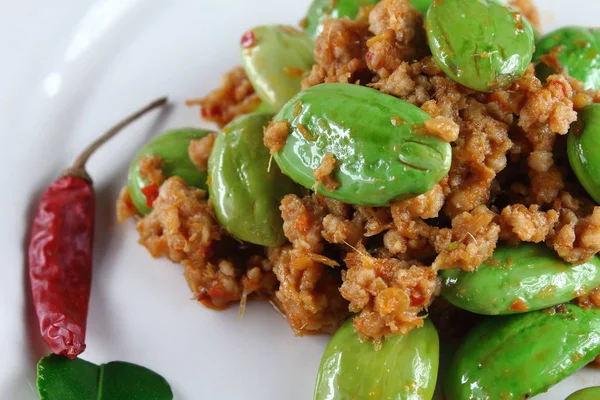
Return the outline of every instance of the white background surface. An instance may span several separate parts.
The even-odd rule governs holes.
[[[250,303],[243,319],[238,319],[236,308],[219,313],[208,310],[192,300],[180,267],[163,260],[153,260],[141,246],[136,245],[137,235],[132,222],[117,226],[114,202],[124,181],[129,160],[149,136],[169,127],[201,124],[196,109],[185,108],[183,100],[203,95],[218,86],[221,73],[238,63],[238,39],[245,30],[261,23],[296,23],[304,14],[309,0],[294,1],[276,0],[53,0],[0,0],[0,241],[0,399],[35,400],[35,363],[47,350],[40,338],[26,295],[24,249],[31,212],[41,192],[88,142],[122,117],[155,97],[167,94],[174,105],[168,114],[153,114],[120,135],[93,158],[88,168],[95,181],[98,199],[94,275],[85,359],[96,362],[123,360],[138,363],[163,374],[171,384],[177,400],[228,399],[311,399],[314,381],[326,337],[295,338],[286,322],[266,304]],[[600,2],[585,0],[537,1],[543,8],[546,29],[566,24],[594,25],[600,12]],[[568,380],[540,399],[562,400],[574,389],[600,383],[600,371],[588,370]]]

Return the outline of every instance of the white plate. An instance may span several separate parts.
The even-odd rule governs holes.
[[[167,116],[154,114],[122,133],[93,158],[88,169],[94,178],[98,196],[94,276],[85,359],[97,362],[124,360],[147,366],[166,376],[179,400],[223,399],[310,399],[322,349],[327,341],[326,337],[295,338],[284,320],[266,304],[250,303],[243,320],[237,317],[237,309],[213,313],[192,300],[180,267],[163,260],[153,260],[137,242],[133,223],[117,226],[114,202],[124,181],[129,160],[149,135],[168,127],[200,124],[196,110],[184,107],[183,100],[203,95],[217,86],[222,73],[239,62],[237,51],[240,34],[255,24],[280,22],[295,23],[303,16],[309,1],[253,0],[192,1],[188,0],[151,1],[133,0],[31,0],[0,1],[0,183],[0,242],[3,257],[0,286],[0,399],[35,400],[35,363],[47,350],[38,335],[24,283],[24,261],[23,252],[31,211],[41,191],[62,170],[89,141],[120,118],[155,97],[167,94],[175,106]],[[566,24],[594,25],[600,12],[600,3],[587,0],[540,0],[547,29]],[[600,384],[600,372],[586,370],[564,382],[539,399],[564,399],[568,393],[585,386]]]

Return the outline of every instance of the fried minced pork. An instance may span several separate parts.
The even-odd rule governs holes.
[[[226,308],[230,303],[245,299],[253,292],[269,294],[274,290],[276,282],[271,266],[266,260],[266,256],[253,255],[249,252],[243,252],[246,257],[231,258],[227,253],[219,250],[220,242],[225,239],[223,230],[216,221],[212,209],[206,199],[206,192],[187,186],[183,180],[177,177],[171,177],[161,185],[158,198],[154,202],[152,212],[139,220],[137,228],[140,235],[140,241],[154,257],[165,257],[184,265],[186,279],[197,300],[214,308]],[[230,238],[230,243],[238,243]]]
[[[140,177],[146,181],[150,185],[155,185],[160,186],[164,182],[165,178],[162,169],[164,165],[163,159],[158,155],[149,155],[142,157],[139,161],[139,173]]]
[[[188,187],[182,179],[177,177],[171,177],[164,182],[160,188],[159,195],[154,202],[152,211],[138,222],[137,230],[140,235],[140,243],[145,246],[154,257],[166,257],[175,262],[181,262],[185,260],[204,261],[209,257],[213,243],[221,238],[224,233],[216,221],[211,208],[206,201],[206,192],[197,188]]]
[[[277,285],[277,279],[273,272],[273,266],[264,255],[249,255],[244,259],[237,258],[233,259],[224,256],[213,261],[201,262],[188,260],[182,262],[185,268],[184,273],[185,278],[196,299],[208,307],[216,309],[224,309],[239,301],[240,305],[240,313],[243,313],[247,300],[256,294],[259,298],[270,299]]]
[[[321,232],[322,237],[328,242],[332,244],[344,244],[346,248],[350,249],[362,240],[367,234],[365,227],[368,221],[365,215],[359,211],[352,208],[336,200],[326,199],[326,208],[328,213],[323,219],[323,229]]]
[[[513,245],[517,245],[521,241],[538,243],[544,241],[553,229],[559,218],[559,214],[555,210],[551,210],[544,212],[539,205],[532,205],[528,208],[522,204],[516,204],[505,207],[500,214],[501,239]]]
[[[315,51],[315,64],[310,73],[302,82],[302,88],[305,89],[326,82],[356,83],[368,69],[366,64],[365,55],[368,50],[366,46],[366,41],[371,35],[368,29],[368,21],[360,19],[355,21],[346,18],[325,20],[323,27],[323,31],[316,40]]]
[[[485,105],[473,98],[468,98],[464,108],[461,112],[461,129],[453,153],[453,160],[449,178],[449,184],[451,192],[444,207],[446,214],[452,217],[457,216],[464,212],[469,212],[479,206],[487,204],[490,198],[490,191],[493,180],[507,165],[506,153],[512,148],[512,142],[508,136],[509,127],[506,123],[497,119],[494,115],[490,113]]]
[[[458,269],[473,271],[481,264],[492,255],[497,243],[500,231],[500,226],[494,222],[495,214],[484,205],[480,205],[470,212],[460,214],[452,219],[452,228],[440,229],[434,240],[434,247],[438,254],[432,266],[435,270]]]
[[[132,201],[131,196],[127,185],[121,189],[117,202],[116,208],[117,220],[119,223],[123,223],[128,219],[137,215],[137,211]]]
[[[187,278],[197,298],[212,307],[221,307],[253,293],[269,298],[286,317],[296,334],[333,332],[350,313],[356,313],[354,324],[361,337],[375,339],[421,327],[427,311],[440,289],[438,270],[452,269],[472,271],[492,255],[496,246],[526,242],[544,243],[573,265],[587,260],[600,250],[600,210],[570,174],[563,138],[580,109],[593,102],[600,102],[600,95],[584,90],[582,83],[559,73],[541,82],[536,76],[532,65],[520,79],[504,90],[482,94],[455,83],[441,71],[426,46],[422,15],[412,8],[409,0],[382,0],[376,5],[362,9],[357,19],[326,20],[315,45],[315,64],[301,84],[304,89],[325,82],[365,85],[413,104],[433,116],[422,130],[452,144],[452,166],[447,176],[426,193],[385,207],[354,206],[316,194],[288,194],[280,204],[284,232],[289,242],[275,249],[251,247],[243,250],[217,225],[204,193],[169,178],[163,184],[153,212],[139,222],[141,241],[155,256],[163,255],[185,265]],[[198,102],[203,107],[204,118],[222,125],[236,116],[253,110],[259,101],[242,69],[238,67],[225,76],[222,87]],[[284,146],[290,129],[289,121],[280,121],[267,127],[263,142],[273,155]],[[536,27],[540,20],[531,0],[510,0]],[[338,166],[333,155],[314,174],[324,184]],[[579,301],[586,306],[600,306],[598,290],[592,294],[582,293]],[[119,213],[124,218],[129,214],[127,193],[123,192]],[[222,255],[239,252],[247,255],[245,262]],[[203,157],[198,157],[200,169],[204,164]]]
[[[270,259],[274,265],[274,271],[280,283],[279,288],[275,294],[279,307],[296,333],[301,334],[312,332],[333,332],[348,315],[348,304],[341,296],[339,290],[341,271],[332,269],[337,263],[319,254],[323,251],[325,244],[321,234],[323,230],[323,220],[326,214],[326,208],[313,197],[309,196],[302,198],[296,195],[291,194],[283,197],[280,208],[282,213],[284,233],[292,245],[270,251]]]
[[[547,238],[547,244],[551,246],[558,254],[562,258],[568,262],[574,264],[579,264],[587,261],[594,255],[600,251],[600,207],[595,207],[591,215],[580,217],[573,211],[566,209],[561,210],[558,224],[555,228],[555,233],[551,235]]]
[[[540,17],[537,8],[534,4],[532,0],[508,0],[508,4],[520,11],[535,28],[539,31],[540,29]]]
[[[369,15],[369,29],[374,36],[366,42],[368,49],[365,57],[370,70],[376,73],[381,78],[386,78],[403,62],[418,59],[424,53],[426,48],[425,31],[423,27],[423,15],[413,8],[409,1],[403,0],[381,0],[372,10]]]
[[[191,160],[198,169],[203,172],[207,172],[208,168],[208,160],[210,156],[217,134],[213,132],[211,132],[203,138],[191,141],[188,147],[188,154]]]
[[[242,67],[236,67],[223,76],[220,88],[215,90],[203,98],[190,100],[186,103],[190,106],[200,106],[202,118],[208,121],[216,123],[221,128],[238,116],[254,111],[260,105],[260,100]]]
[[[285,246],[270,251],[270,259],[274,266],[274,272],[279,282],[279,287],[275,294],[277,300],[276,304],[297,335],[322,332],[333,333],[346,318],[349,314],[347,301],[342,298],[338,289],[341,283],[340,272],[310,258],[306,252],[294,249],[290,246]]]
[[[424,317],[419,315],[420,311],[427,308],[434,297],[439,293],[440,283],[436,272],[430,267],[412,265],[408,262],[392,258],[381,259],[370,256],[363,247],[347,254],[345,261],[348,268],[344,275],[344,282],[340,289],[344,298],[350,301],[350,311],[359,313],[354,319],[354,324],[358,332],[366,337],[376,339],[393,334],[404,334],[416,327],[422,326]]]
[[[334,170],[336,169],[338,165],[337,161],[331,153],[326,153],[319,167],[313,171],[313,176],[315,180],[315,187],[322,183],[325,189],[329,191],[333,191],[339,187],[339,183],[333,175]]]

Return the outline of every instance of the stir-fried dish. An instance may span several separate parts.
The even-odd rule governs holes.
[[[600,96],[600,30],[571,26],[542,36],[537,10],[530,1],[468,0],[315,0],[299,27],[266,24],[243,33],[239,50],[242,65],[226,73],[218,90],[187,103],[200,108],[203,121],[215,123],[220,129],[187,128],[170,131],[150,141],[132,161],[127,184],[117,202],[120,222],[135,216],[141,243],[155,257],[165,257],[183,266],[187,282],[196,299],[210,308],[245,307],[249,300],[271,301],[297,334],[334,333],[324,356],[315,390],[315,399],[431,399],[435,390],[440,345],[460,343],[442,388],[447,399],[523,399],[536,395],[594,360],[600,353],[600,221]],[[573,399],[598,398],[591,389],[574,395]]]

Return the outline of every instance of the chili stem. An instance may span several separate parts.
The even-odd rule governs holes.
[[[123,129],[142,116],[158,107],[163,106],[167,101],[167,97],[162,97],[150,103],[141,109],[121,121],[114,126],[90,145],[75,161],[71,168],[70,168],[62,175],[76,175],[89,179],[85,170],[85,164],[93,153],[102,145],[108,141]]]

